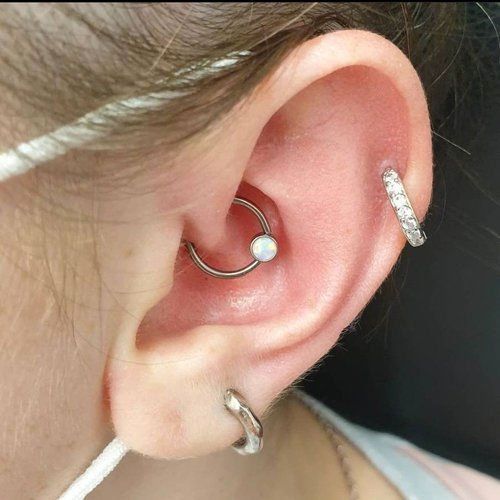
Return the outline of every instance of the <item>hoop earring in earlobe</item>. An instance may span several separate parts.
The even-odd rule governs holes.
[[[263,429],[262,424],[241,395],[235,389],[226,389],[224,396],[224,406],[232,415],[236,417],[241,424],[246,435],[241,438],[232,445],[233,449],[240,454],[245,455],[255,454],[261,451],[263,446]]]

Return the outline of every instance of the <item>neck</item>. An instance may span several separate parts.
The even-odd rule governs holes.
[[[227,499],[265,498],[270,499],[296,498],[298,490],[302,498],[318,498],[318,493],[327,491],[335,498],[348,497],[348,490],[335,450],[323,429],[309,412],[292,397],[281,402],[270,417],[264,423],[266,431],[264,451],[256,456],[241,457],[228,450],[205,457],[173,462],[155,461],[130,453],[110,477],[89,497],[93,500],[113,498],[156,498],[160,492],[170,498],[188,498],[194,500],[210,498]]]

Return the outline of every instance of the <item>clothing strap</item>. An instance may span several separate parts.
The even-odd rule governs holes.
[[[457,496],[437,477],[408,455],[405,451],[416,447],[410,443],[395,436],[370,430],[349,422],[320,402],[301,391],[296,390],[295,394],[299,400],[333,427],[359,450],[371,463],[377,469],[387,478],[406,500],[456,500]],[[436,460],[443,460],[437,456]]]

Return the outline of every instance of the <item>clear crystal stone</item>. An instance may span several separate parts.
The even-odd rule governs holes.
[[[402,207],[407,205],[407,200],[406,196],[400,194],[391,198],[392,203],[395,208],[398,209]]]
[[[413,216],[413,212],[411,208],[410,207],[405,205],[397,209],[397,213],[400,218],[405,218]]]
[[[387,192],[392,196],[404,193],[402,184],[399,182],[391,182],[387,184]]]
[[[387,183],[391,181],[395,181],[399,180],[399,177],[397,173],[392,169],[389,169],[384,172],[383,177],[384,181]]]
[[[251,253],[253,257],[257,260],[261,262],[268,262],[275,258],[277,254],[278,250],[278,246],[276,240],[270,235],[265,234],[256,237],[251,243],[250,248]]]
[[[409,230],[414,230],[418,228],[419,226],[418,221],[413,217],[409,217],[402,219],[401,223],[404,229]]]

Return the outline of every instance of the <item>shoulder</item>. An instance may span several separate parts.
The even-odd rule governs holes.
[[[295,395],[313,412],[334,427],[357,448],[363,453],[366,457],[400,492],[404,498],[419,499],[435,498],[441,500],[453,499],[482,500],[500,499],[500,481],[465,466],[457,464],[421,449],[404,439],[385,433],[377,432],[349,422],[321,403],[299,390]]]
[[[401,452],[405,453],[413,459],[418,464],[425,468],[434,475],[441,481],[459,498],[464,499],[491,500],[500,498],[500,481],[486,475],[470,468],[444,459],[435,455],[429,453],[409,444],[405,444],[400,447]]]

